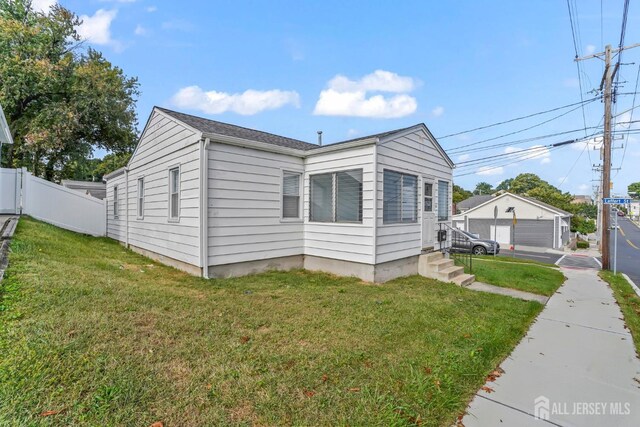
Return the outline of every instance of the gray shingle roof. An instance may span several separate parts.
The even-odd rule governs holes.
[[[307,150],[319,147],[317,145],[286,137],[221,122],[199,117],[162,108],[156,107],[159,110],[202,132],[240,138],[291,148],[302,150]]]
[[[456,204],[457,210],[468,210],[480,205],[492,199],[494,197],[491,195],[475,195]]]
[[[544,202],[541,201],[535,198],[521,195],[517,195],[532,202],[543,206],[556,211],[565,215],[573,215],[571,213]]]

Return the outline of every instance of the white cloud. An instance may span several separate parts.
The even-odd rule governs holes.
[[[434,117],[439,117],[443,115],[444,111],[444,107],[440,106],[436,106],[431,112]]]
[[[567,78],[563,81],[563,85],[564,87],[573,88],[578,88],[579,86],[579,80],[575,77],[570,77],[572,78]]]
[[[603,139],[602,135],[597,137],[591,138],[587,140],[581,141],[571,144],[572,148],[578,151],[581,151],[585,149],[585,145],[589,145],[587,149],[592,150],[599,150],[603,143]]]
[[[353,137],[359,134],[360,132],[356,129],[348,129],[347,134],[349,137]]]
[[[584,193],[592,187],[587,184],[580,184],[578,187],[578,189],[579,191]]]
[[[589,55],[595,53],[596,50],[596,46],[594,45],[590,44],[586,46],[585,53]]]
[[[146,10],[148,13],[152,13],[157,11],[157,7],[155,6],[148,6],[146,9]]]
[[[417,111],[417,100],[405,93],[415,89],[418,83],[415,79],[384,70],[377,70],[357,80],[353,80],[341,75],[336,76],[328,82],[327,89],[322,90],[314,110],[315,115],[366,117],[373,118],[392,118],[403,117]],[[368,96],[368,92],[383,92],[396,93],[397,95],[386,97],[380,94]]]
[[[161,24],[162,29],[167,30],[173,30],[177,31],[190,32],[194,30],[194,25],[190,22],[185,20],[179,19],[174,20],[166,21]]]
[[[504,173],[504,168],[502,167],[494,167],[485,166],[478,168],[475,175],[484,176],[500,175]]]
[[[97,45],[110,45],[115,47],[119,47],[119,43],[111,38],[111,24],[117,15],[117,10],[109,10],[99,9],[93,16],[81,15],[82,24],[78,26],[77,31],[81,39]]]
[[[48,13],[51,7],[57,4],[57,0],[32,0],[31,6],[34,11],[45,13]]]
[[[145,28],[145,27],[139,24],[138,24],[135,29],[134,32],[135,35],[141,36],[145,36],[149,34],[149,30]]]
[[[176,106],[189,109],[198,110],[208,114],[218,114],[230,111],[243,115],[252,115],[267,110],[277,109],[289,104],[299,108],[300,102],[299,94],[294,91],[271,90],[265,91],[261,91],[249,89],[242,93],[232,94],[214,91],[204,91],[198,86],[189,86],[181,89],[173,96],[172,101]]]
[[[459,156],[458,157],[458,161],[462,162],[463,161],[469,160],[471,156],[468,154],[463,154]]]

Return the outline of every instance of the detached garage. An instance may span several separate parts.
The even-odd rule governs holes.
[[[504,247],[509,247],[515,243],[519,247],[527,246],[540,248],[559,249],[569,243],[571,213],[531,198],[506,192],[484,200],[471,208],[453,217],[453,226],[477,234],[483,239],[497,240]],[[514,226],[513,211],[515,211],[516,222]],[[497,219],[493,218],[497,207]]]

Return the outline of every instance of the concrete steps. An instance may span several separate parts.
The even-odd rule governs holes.
[[[475,275],[464,274],[464,267],[455,266],[454,261],[446,257],[440,252],[431,252],[419,256],[419,274],[423,276],[446,282],[454,283],[460,286],[467,286],[475,281]]]

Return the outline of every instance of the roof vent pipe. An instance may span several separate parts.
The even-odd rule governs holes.
[[[318,132],[317,130],[318,138],[318,145],[321,146],[322,146],[322,135],[323,131],[319,130]]]

